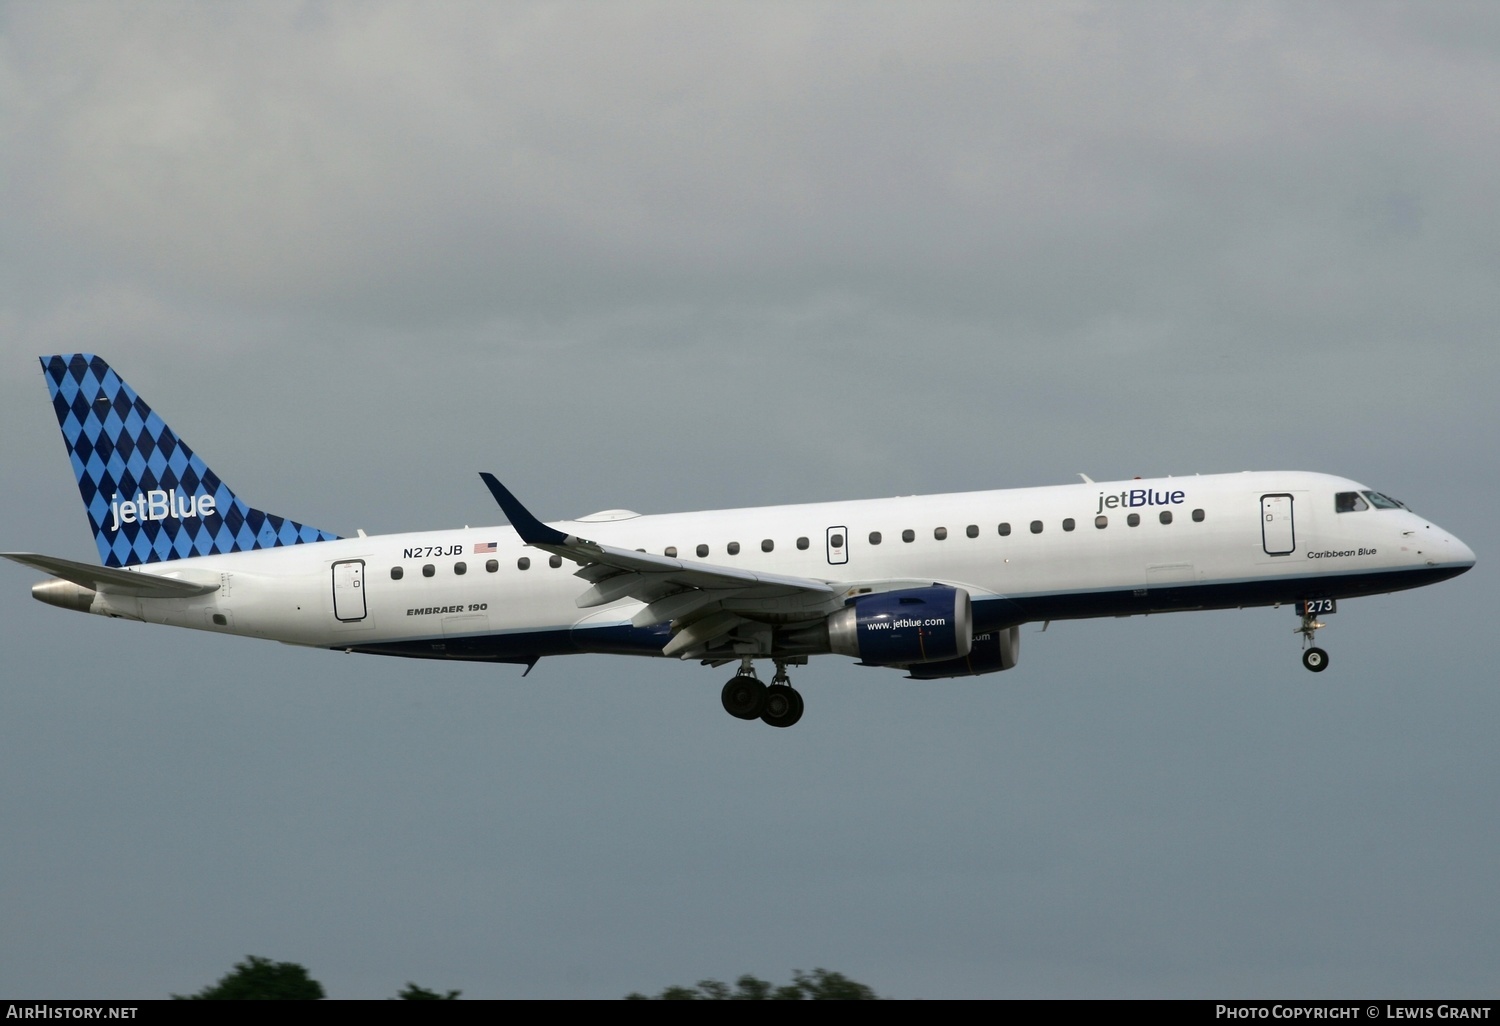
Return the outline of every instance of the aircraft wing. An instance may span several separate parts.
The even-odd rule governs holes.
[[[218,575],[198,570],[189,580],[190,571],[178,571],[169,576],[93,565],[35,553],[15,552],[0,554],[10,560],[95,591],[149,598],[183,598],[197,596],[218,590],[220,586]]]
[[[490,473],[480,475],[523,542],[581,564],[576,574],[592,585],[575,600],[582,609],[630,598],[647,604],[632,620],[636,627],[671,621],[675,634],[662,652],[687,658],[699,656],[740,627],[757,621],[784,623],[819,620],[842,605],[845,586],[815,579],[752,571],[613,547],[571,535],[541,523]]]

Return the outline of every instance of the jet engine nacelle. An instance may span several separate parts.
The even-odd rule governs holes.
[[[1019,627],[1013,626],[987,632],[974,637],[971,650],[966,657],[941,662],[918,664],[909,667],[909,679],[928,680],[978,675],[1010,669],[1017,664],[1019,645]]]
[[[830,616],[826,624],[831,651],[859,658],[865,665],[896,666],[958,659],[968,655],[972,644],[972,609],[968,592],[943,585],[862,596]]]

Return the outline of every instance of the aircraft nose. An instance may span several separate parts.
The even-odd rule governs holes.
[[[1437,553],[1440,557],[1440,562],[1460,567],[1460,572],[1467,571],[1476,563],[1477,557],[1472,549],[1450,532],[1444,530],[1436,525],[1432,525],[1434,529],[1434,533],[1441,532],[1442,540]]]

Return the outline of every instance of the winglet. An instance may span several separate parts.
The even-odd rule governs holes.
[[[568,542],[569,536],[540,522],[490,473],[480,471],[480,476],[489,489],[509,521],[523,541],[529,544],[564,544]]]

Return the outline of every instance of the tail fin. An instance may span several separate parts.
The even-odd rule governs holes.
[[[337,539],[336,535],[251,508],[239,499],[103,359],[87,353],[40,357],[60,426],[104,566],[115,567]]]

